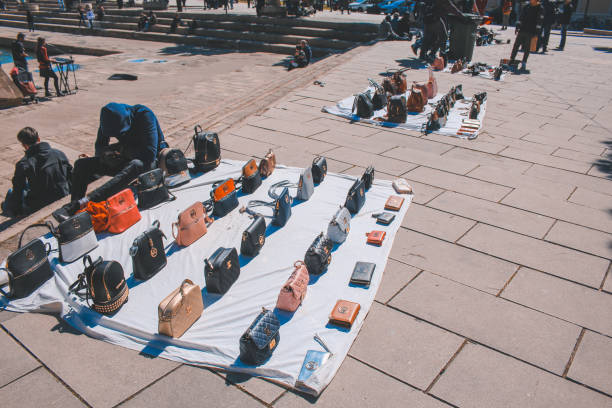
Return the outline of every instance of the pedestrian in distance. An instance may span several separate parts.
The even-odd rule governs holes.
[[[34,17],[30,10],[27,10],[26,13],[26,19],[29,31],[30,32],[34,32]]]
[[[571,0],[565,0],[562,9],[561,13],[559,17],[559,22],[561,25],[561,40],[559,45],[557,49],[559,51],[563,51],[566,43],[567,30],[571,21],[571,17],[574,12],[576,8],[576,4]]]
[[[521,67],[521,71],[527,71],[526,64],[530,52],[532,40],[536,38],[542,27],[543,13],[543,9],[538,0],[530,0],[529,3],[522,8],[520,18],[515,30],[516,36],[510,59],[513,64],[514,62],[520,46],[523,48],[523,55]]]

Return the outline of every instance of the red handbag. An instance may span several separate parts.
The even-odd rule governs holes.
[[[128,187],[120,192],[112,196],[106,200],[105,205],[108,211],[108,221],[105,229],[112,233],[120,233],[126,230],[130,227],[138,222],[141,218],[133,193]]]

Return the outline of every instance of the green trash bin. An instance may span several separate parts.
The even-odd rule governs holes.
[[[473,54],[476,38],[477,29],[482,19],[480,15],[476,14],[464,14],[464,18],[453,15],[447,16],[451,31],[449,40],[450,44],[449,49],[449,59],[460,59],[464,58],[471,62]]]

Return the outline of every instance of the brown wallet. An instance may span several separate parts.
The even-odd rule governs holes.
[[[366,233],[367,239],[367,243],[379,246],[381,246],[385,237],[386,233],[385,231],[374,230],[369,233]]]
[[[384,207],[386,210],[399,211],[405,199],[399,196],[395,196],[391,195],[387,200]]]
[[[329,317],[329,323],[340,326],[350,328],[355,320],[360,310],[360,304],[352,302],[345,300],[338,300],[335,305]]]

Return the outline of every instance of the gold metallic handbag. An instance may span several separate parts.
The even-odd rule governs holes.
[[[188,279],[184,279],[180,287],[171,292],[158,306],[159,326],[159,333],[170,337],[177,338],[181,337],[199,318],[203,311],[203,301],[200,287]]]

